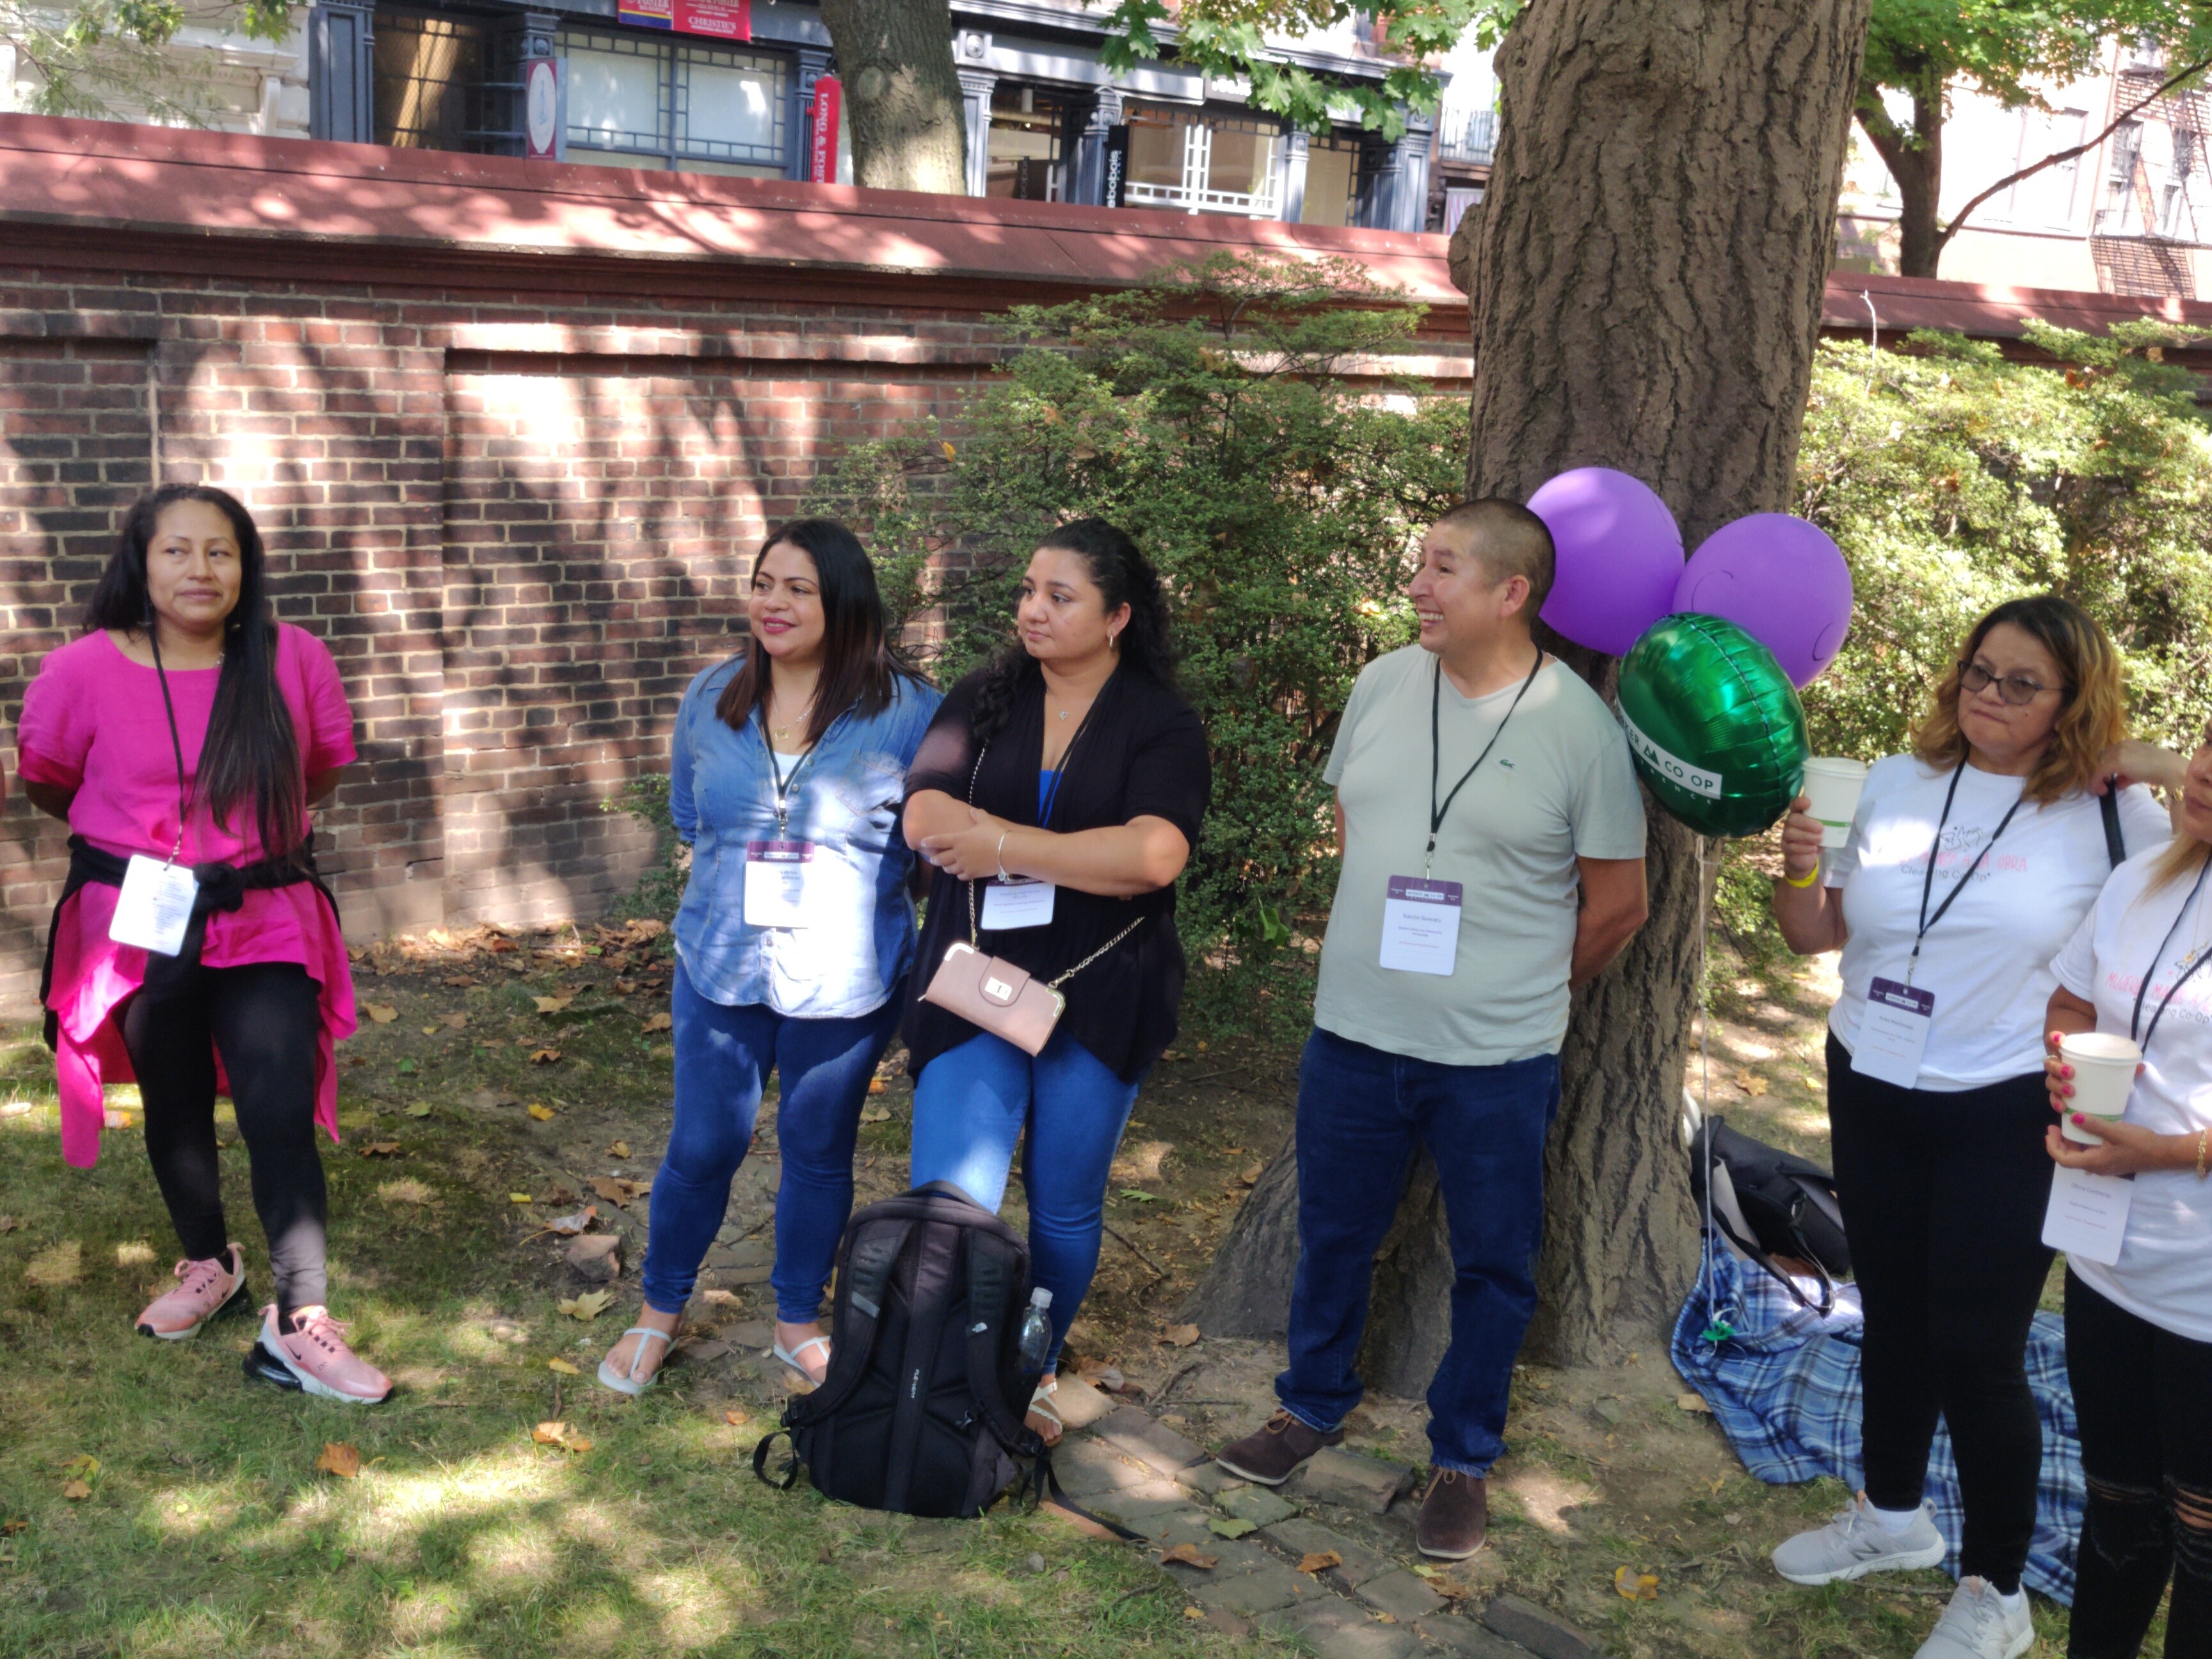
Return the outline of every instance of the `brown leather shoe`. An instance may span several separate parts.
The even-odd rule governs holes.
[[[1285,1411],[1278,1410],[1263,1428],[1222,1449],[1214,1461],[1237,1476],[1269,1486],[1279,1485],[1303,1462],[1323,1448],[1339,1444],[1345,1438],[1342,1429],[1324,1434],[1314,1430]]]
[[[1423,1556],[1448,1560],[1465,1559],[1479,1552],[1485,1540],[1487,1516],[1486,1480],[1450,1470],[1437,1471],[1422,1498],[1417,1522],[1416,1540],[1419,1551]]]

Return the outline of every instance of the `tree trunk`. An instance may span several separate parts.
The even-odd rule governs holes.
[[[1688,12],[1644,0],[1535,0],[1499,53],[1503,135],[1470,256],[1476,374],[1468,495],[1525,498],[1549,477],[1575,465],[1607,465],[1640,477],[1668,501],[1691,546],[1737,516],[1787,508],[1834,230],[1834,216],[1867,18],[1867,0],[1725,0]],[[1698,971],[1696,838],[1650,807],[1649,922],[1610,971],[1577,995],[1564,1054],[1564,1097],[1548,1158],[1548,1220],[1530,1352],[1559,1364],[1594,1360],[1610,1338],[1647,1339],[1673,1316],[1695,1270],[1696,1237],[1680,1116],[1683,1063]],[[1444,1348],[1451,1272],[1433,1172],[1420,1157],[1378,1264],[1362,1374],[1386,1392],[1418,1393]],[[1209,1334],[1279,1335],[1290,1285],[1282,1241],[1294,1183],[1269,1170],[1185,1309]],[[1561,653],[1609,696],[1616,664],[1569,647]]]
[[[950,9],[940,0],[822,0],[821,13],[832,40],[850,129],[856,183],[862,186],[958,195],[966,193],[966,138],[963,98],[953,56]]]
[[[1936,277],[1945,242],[1939,223],[1942,157],[1943,114],[1942,88],[1937,87],[1931,96],[1915,92],[1913,126],[1908,131],[1889,116],[1875,88],[1863,88],[1857,101],[1856,118],[1896,183],[1899,198],[1900,275]]]

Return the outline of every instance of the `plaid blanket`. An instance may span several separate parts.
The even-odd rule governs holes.
[[[1798,1483],[1826,1474],[1857,1491],[1862,1482],[1860,1336],[1863,1317],[1855,1285],[1840,1285],[1829,1316],[1800,1307],[1767,1273],[1720,1241],[1709,1240],[1704,1269],[1674,1327],[1670,1353],[1679,1373],[1705,1399],[1750,1474],[1771,1484]],[[2039,1312],[2029,1339],[2026,1364],[2041,1419],[2043,1448],[2036,1529],[2024,1576],[2025,1583],[2052,1599],[2070,1606],[2084,1488],[2060,1319]],[[1934,1500],[1936,1522],[1952,1547],[1944,1565],[1956,1577],[1962,1513],[1956,1469],[1947,1426],[1939,1425],[1928,1474],[1927,1495]],[[1710,1334],[1717,1322],[1732,1328],[1724,1338]],[[1818,1292],[1815,1281],[1800,1280],[1809,1295]]]

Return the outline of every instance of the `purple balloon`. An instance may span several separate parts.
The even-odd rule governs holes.
[[[1802,689],[1817,677],[1835,656],[1847,634],[1854,601],[1848,563],[1832,538],[1811,523],[1787,514],[1759,514],[1739,519],[1715,532],[1695,552],[1682,572],[1673,599],[1673,610],[1714,615],[1737,623],[1771,651],[1793,684]]]
[[[1547,624],[1571,641],[1616,656],[1624,656],[1650,624],[1670,611],[1684,567],[1680,531],[1665,503],[1641,481],[1618,471],[1591,466],[1559,474],[1544,483],[1526,504],[1551,530],[1557,554],[1554,583],[1539,615]]]

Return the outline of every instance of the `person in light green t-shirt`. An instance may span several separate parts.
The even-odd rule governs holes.
[[[1301,1251],[1289,1319],[1290,1366],[1276,1382],[1282,1411],[1218,1459],[1241,1477],[1277,1485],[1313,1452],[1342,1439],[1341,1422],[1364,1393],[1354,1364],[1366,1314],[1374,1253],[1390,1227],[1415,1144],[1430,1151],[1442,1181],[1455,1264],[1451,1342],[1429,1390],[1432,1478],[1422,1498],[1416,1540],[1424,1555],[1460,1559],[1480,1547],[1486,1524],[1486,1471],[1501,1451],[1510,1369],[1534,1307],[1534,1258],[1541,1231],[1545,1135],[1556,1107],[1571,988],[1602,972],[1645,918],[1645,822],[1621,727],[1595,691],[1534,644],[1530,625],[1552,582],[1554,550],[1542,521],[1516,503],[1483,500],[1455,508],[1428,532],[1411,589],[1420,641],[1367,665],[1351,697],[1324,776],[1334,787],[1342,869],[1322,955],[1314,1028],[1302,1061],[1297,1133]]]

